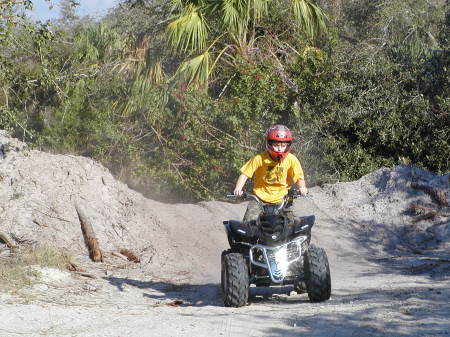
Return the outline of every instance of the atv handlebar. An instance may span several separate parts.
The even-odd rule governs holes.
[[[252,199],[259,203],[264,203],[255,195],[247,192],[243,192],[242,195],[227,194],[226,197],[229,198],[236,198],[236,199],[240,198],[244,200]]]
[[[283,198],[283,199],[278,208],[278,210],[281,210],[286,204],[289,200],[290,198],[294,199],[299,198],[310,198],[313,196],[310,194],[302,195],[297,193],[296,191],[293,192],[289,191]],[[243,200],[247,200],[251,199],[256,201],[260,206],[262,206],[268,204],[262,201],[255,195],[251,193],[247,192],[243,192],[242,196],[237,196],[233,194],[227,194],[226,197],[229,198],[242,198]]]
[[[248,192],[242,192],[244,193],[240,196],[239,196],[232,194],[228,194],[224,197],[229,198],[236,198],[249,199],[253,199],[259,202],[262,202],[257,196]],[[283,197],[285,198],[291,197],[296,198],[310,198],[313,196],[310,194],[302,195],[296,192],[292,193],[290,192]]]

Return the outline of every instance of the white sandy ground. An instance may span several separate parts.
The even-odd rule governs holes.
[[[412,222],[412,216],[406,211],[412,201],[432,205],[433,201],[425,193],[408,187],[413,181],[448,190],[448,175],[436,176],[412,167],[379,170],[354,182],[314,187],[311,192],[314,198],[298,200],[295,206],[304,215],[316,214],[317,219],[313,231],[313,242],[325,249],[329,258],[332,280],[332,298],[323,303],[310,303],[306,294],[296,294],[291,287],[253,288],[250,304],[242,308],[224,308],[220,292],[220,252],[228,247],[221,220],[241,218],[246,205],[217,201],[194,204],[164,204],[147,199],[118,182],[100,165],[86,158],[56,155],[26,150],[21,143],[0,132],[0,144],[10,145],[0,156],[0,231],[6,233],[18,243],[48,242],[70,249],[77,264],[96,277],[92,279],[69,272],[46,268],[41,270],[41,279],[31,288],[22,290],[19,295],[0,293],[0,336],[115,336],[347,336],[450,336],[450,229],[447,211],[432,221]],[[93,263],[88,260],[73,202],[81,202],[91,217],[102,248],[105,252],[105,263]],[[140,255],[141,263],[126,262],[108,253],[120,248],[128,248]]]

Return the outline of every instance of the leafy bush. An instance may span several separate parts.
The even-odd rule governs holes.
[[[428,6],[425,2],[408,2],[408,16],[403,15],[405,5],[393,1],[386,5],[372,8],[372,13],[367,12],[369,8],[364,9],[364,17],[371,17],[373,21],[365,22],[366,28],[372,34],[368,36],[357,34],[348,38],[352,43],[339,41],[329,58],[320,63],[301,58],[291,66],[291,73],[301,90],[297,98],[297,112],[291,122],[302,136],[303,142],[299,148],[309,175],[316,182],[326,181],[353,180],[381,166],[391,166],[402,163],[411,163],[436,172],[443,173],[449,170],[448,146],[449,140],[448,123],[448,88],[448,52],[433,50],[435,41],[430,41],[427,31],[437,35],[439,24],[430,22],[442,15],[442,7],[437,6],[427,13],[435,14],[419,19],[418,13]],[[345,22],[345,16],[354,16],[358,13],[354,11],[345,14],[341,22]],[[380,34],[379,44],[372,42],[375,34]],[[386,35],[386,21],[390,25]]]

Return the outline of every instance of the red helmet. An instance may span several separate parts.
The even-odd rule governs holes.
[[[267,130],[266,139],[266,148],[273,160],[281,162],[287,155],[291,149],[293,139],[290,131],[287,126],[281,125],[274,125]],[[289,143],[284,152],[279,152],[275,151],[272,145],[273,141],[278,142],[284,142]]]

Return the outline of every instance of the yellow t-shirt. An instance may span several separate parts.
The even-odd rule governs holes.
[[[300,179],[304,179],[303,171],[299,161],[295,155],[289,153],[283,161],[277,162],[272,159],[267,151],[257,155],[244,164],[240,171],[249,178],[253,178],[253,193],[259,197],[263,201],[267,203],[277,203],[281,202],[291,185]]]

